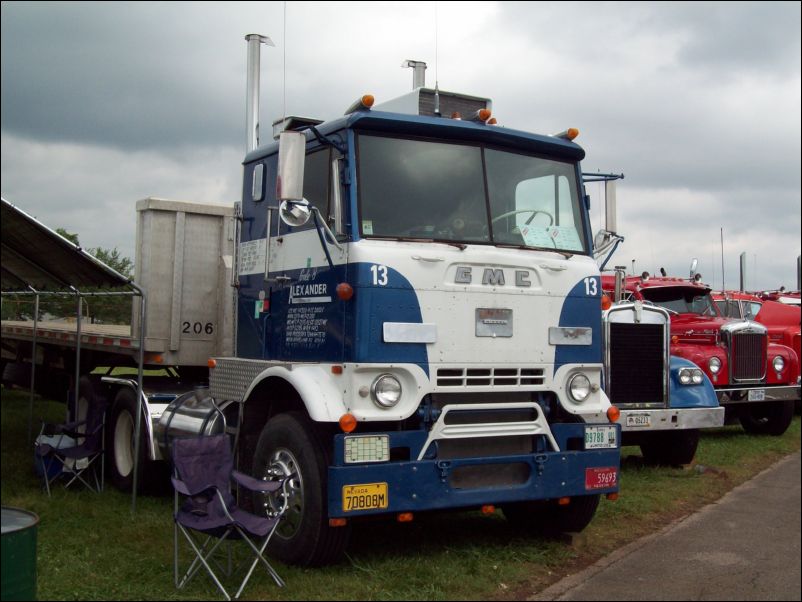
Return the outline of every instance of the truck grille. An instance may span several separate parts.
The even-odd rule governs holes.
[[[760,380],[764,378],[766,369],[767,339],[766,335],[759,333],[739,333],[732,337],[732,344],[730,352],[731,356],[730,360],[733,380],[744,381]]]
[[[665,334],[663,324],[645,324],[611,323],[609,333],[610,357],[608,394],[612,403],[616,405],[633,404],[656,404],[665,405],[665,350],[664,346]]]
[[[540,368],[509,367],[487,368],[466,368],[438,368],[436,382],[438,387],[486,387],[509,386],[544,385],[544,370]]]

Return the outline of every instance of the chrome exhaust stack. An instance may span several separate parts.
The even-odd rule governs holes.
[[[258,147],[259,143],[259,109],[260,87],[260,44],[271,46],[276,46],[269,37],[258,34],[249,34],[244,37],[248,44],[247,53],[246,105],[246,154]]]

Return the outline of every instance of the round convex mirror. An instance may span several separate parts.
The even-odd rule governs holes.
[[[279,209],[279,213],[282,220],[285,224],[295,227],[301,226],[307,223],[311,216],[311,209],[309,203],[305,198],[300,200],[286,200],[281,202]]]

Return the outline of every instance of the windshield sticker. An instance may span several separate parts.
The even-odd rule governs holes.
[[[549,248],[571,251],[582,251],[582,244],[576,229],[572,226],[550,226],[544,229],[539,227],[523,226],[521,229],[521,233],[527,246]]]
[[[534,227],[526,225],[526,226],[521,227],[521,233],[527,246],[535,247],[554,248],[554,242],[547,230],[540,227]]]
[[[372,220],[363,220],[362,224],[363,234],[366,235],[373,235],[373,229]]]
[[[549,236],[553,239],[555,248],[567,250],[578,251],[582,251],[582,244],[577,231],[574,226],[567,226],[563,227],[557,226],[551,226],[546,229],[549,231]]]

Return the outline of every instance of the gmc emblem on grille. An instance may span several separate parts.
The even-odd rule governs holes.
[[[506,282],[504,270],[499,268],[485,268],[482,277],[482,284],[492,286],[505,286]],[[471,267],[463,266],[456,267],[455,279],[454,280],[455,284],[471,284],[473,276]],[[514,270],[515,280],[515,286],[520,287],[531,287],[530,276],[528,270]]]

